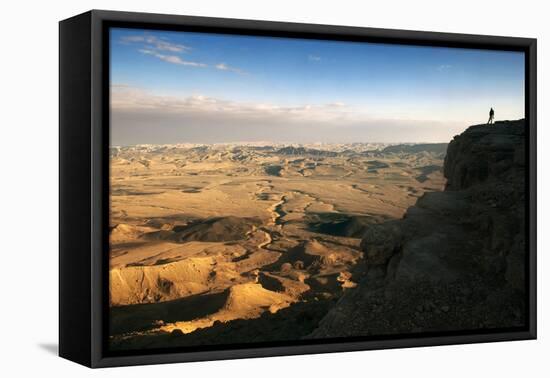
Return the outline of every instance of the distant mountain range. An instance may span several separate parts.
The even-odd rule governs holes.
[[[416,153],[421,152],[442,153],[446,153],[448,143],[434,143],[432,144],[403,144],[393,145],[386,147],[381,151],[384,153]]]
[[[421,152],[445,155],[448,143],[400,144],[376,143],[321,144],[317,143],[311,144],[264,144],[260,146],[253,143],[248,144],[244,143],[228,143],[226,144],[189,144],[117,146],[113,146],[110,150],[111,156],[116,156],[121,153],[138,151],[146,153],[158,153],[179,150],[185,150],[192,151],[196,153],[207,153],[210,151],[223,151],[237,153],[241,153],[247,151],[255,151],[268,154],[272,153],[280,155],[293,156],[300,156],[335,157],[339,155],[368,154],[372,153],[395,154],[413,154]]]

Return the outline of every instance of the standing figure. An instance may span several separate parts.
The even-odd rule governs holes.
[[[489,114],[489,117],[488,124],[490,124],[494,123],[494,109],[491,107]]]

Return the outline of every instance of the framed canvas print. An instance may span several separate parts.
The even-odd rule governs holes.
[[[91,367],[144,364],[527,339],[536,338],[536,180],[536,40],[532,39],[101,11],[92,11],[60,22],[60,356]]]

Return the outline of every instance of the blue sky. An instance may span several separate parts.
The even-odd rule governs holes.
[[[112,115],[112,135],[119,144],[186,142],[208,142],[258,140],[309,142],[342,142],[359,138],[368,141],[397,142],[446,141],[469,125],[485,122],[490,106],[495,108],[497,119],[515,119],[524,117],[524,55],[516,52],[425,47],[330,41],[123,29],[111,29],[111,82],[113,90]],[[187,132],[193,129],[204,129],[204,135]],[[301,127],[306,129],[299,132],[289,132]],[[316,135],[315,123],[321,131]]]

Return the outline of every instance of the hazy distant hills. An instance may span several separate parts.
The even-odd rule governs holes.
[[[211,154],[215,152],[224,152],[231,153],[235,156],[255,154],[274,154],[283,156],[334,157],[348,155],[353,156],[359,154],[366,156],[374,156],[382,154],[414,154],[424,152],[444,156],[448,143],[401,144],[375,143],[360,143],[342,144],[338,143],[328,144],[266,144],[259,145],[252,143],[228,143],[226,144],[189,144],[155,145],[115,146],[110,149],[111,156],[120,156],[130,152],[134,157],[136,152],[150,154],[186,152],[186,154]]]
[[[412,153],[427,152],[441,154],[445,154],[447,149],[448,143],[435,143],[431,144],[403,144],[393,145],[386,147],[381,151],[384,153]]]
[[[338,155],[338,153],[333,151],[313,149],[309,149],[304,147],[300,147],[288,146],[289,147],[284,147],[275,151],[279,154],[284,155],[308,155],[319,156],[334,157]]]

